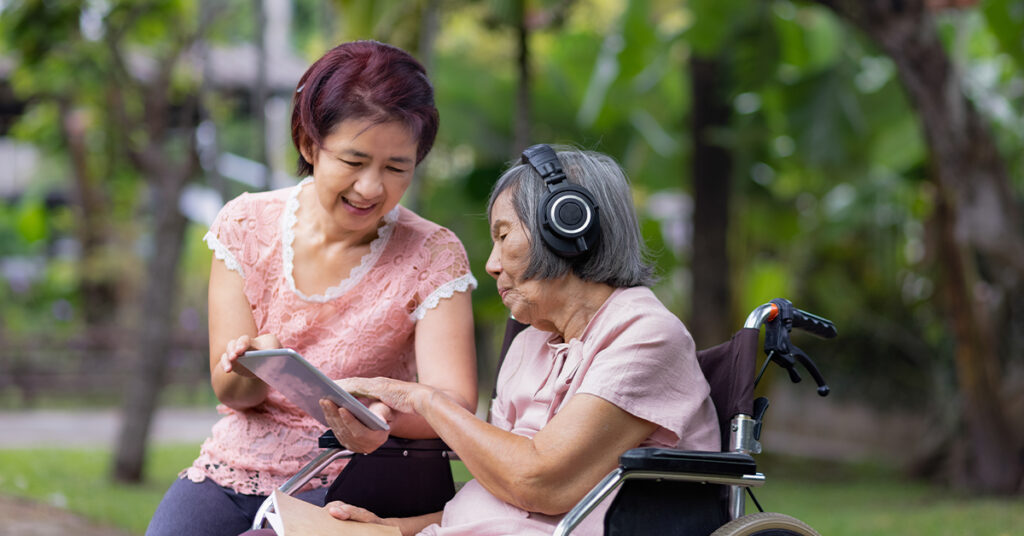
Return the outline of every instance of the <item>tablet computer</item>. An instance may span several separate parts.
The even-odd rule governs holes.
[[[329,427],[318,401],[325,398],[348,410],[364,425],[373,430],[389,430],[389,425],[349,393],[341,388],[294,350],[286,348],[279,349],[246,351],[238,361],[262,380],[279,391],[291,402],[324,425]]]

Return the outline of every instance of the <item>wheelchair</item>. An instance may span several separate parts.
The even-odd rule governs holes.
[[[723,452],[682,451],[660,448],[636,448],[623,453],[616,467],[561,519],[553,534],[567,536],[602,502],[615,495],[603,521],[606,536],[653,534],[708,536],[820,536],[813,528],[792,516],[763,510],[751,490],[767,482],[751,455],[761,453],[760,437],[769,401],[762,396],[755,400],[752,393],[771,362],[785,368],[794,383],[802,381],[796,365],[802,366],[816,382],[819,396],[828,396],[830,389],[813,360],[789,340],[793,327],[824,338],[834,338],[837,332],[833,322],[795,307],[786,299],[776,299],[755,308],[730,341],[697,352],[698,363],[710,385],[722,435]],[[329,430],[320,439],[321,453],[278,489],[292,495],[337,459],[349,458],[349,463],[333,483],[327,496],[364,507],[384,517],[403,517],[441,510],[455,492],[448,463],[457,458],[441,440],[409,440],[393,437],[372,454],[356,454],[344,449]],[[509,319],[500,356],[502,360],[514,336],[527,326]],[[269,498],[257,513],[252,529],[262,528]],[[762,326],[764,360],[757,372],[758,346]],[[750,497],[760,512],[745,514],[746,496]],[[396,496],[395,490],[407,491]]]

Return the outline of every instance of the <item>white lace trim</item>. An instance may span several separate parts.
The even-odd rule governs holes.
[[[223,245],[213,233],[208,231],[203,239],[214,253],[216,258],[223,261],[228,269],[236,272],[244,278],[245,275],[240,264],[227,247]]]
[[[359,283],[365,274],[374,266],[387,245],[399,215],[399,209],[398,204],[382,218],[386,224],[378,229],[378,236],[370,244],[370,251],[362,257],[360,264],[351,271],[348,277],[335,286],[326,289],[324,294],[306,295],[296,287],[293,274],[294,264],[294,253],[292,246],[294,239],[294,226],[297,222],[297,211],[299,207],[298,195],[304,185],[314,182],[312,177],[308,177],[294,187],[288,198],[281,218],[282,234],[282,242],[283,272],[290,290],[303,300],[311,302],[322,303],[329,301],[343,294]]]
[[[477,281],[470,272],[456,279],[442,285],[433,292],[411,313],[410,318],[415,322],[422,319],[428,310],[436,308],[441,299],[452,297],[455,292],[463,292],[477,287]]]

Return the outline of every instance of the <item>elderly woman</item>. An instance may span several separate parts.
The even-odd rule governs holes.
[[[535,146],[523,154],[526,163],[512,167],[497,181],[487,208],[493,247],[485,268],[496,280],[500,297],[516,319],[531,325],[514,339],[501,370],[489,424],[479,420],[448,394],[432,386],[383,378],[349,378],[338,383],[355,394],[379,400],[396,412],[420,414],[460,457],[476,479],[466,484],[442,512],[417,518],[381,519],[363,509],[336,502],[326,505],[334,517],[399,526],[403,534],[448,535],[550,534],[561,517],[616,465],[620,455],[633,447],[650,446],[700,450],[719,450],[719,431],[707,383],[697,365],[694,342],[685,327],[649,290],[652,268],[644,261],[644,248],[626,177],[611,157],[570,149],[556,153],[546,146]],[[594,512],[578,530],[580,534],[600,534],[603,511]],[[343,409],[329,416],[335,429],[352,427],[355,420]],[[586,231],[586,223],[596,224],[599,231]]]

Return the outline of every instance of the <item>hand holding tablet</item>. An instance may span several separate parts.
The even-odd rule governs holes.
[[[247,351],[238,361],[262,380],[280,392],[290,401],[325,426],[330,427],[324,417],[319,401],[325,398],[350,411],[363,425],[372,430],[390,430],[389,425],[350,394],[341,388],[294,350],[284,348],[280,349]]]

